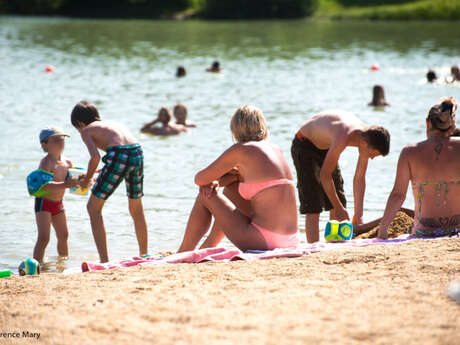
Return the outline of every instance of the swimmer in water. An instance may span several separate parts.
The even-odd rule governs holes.
[[[216,61],[213,62],[211,66],[207,67],[206,72],[218,73],[222,71],[222,68],[220,66],[220,62],[216,60]]]
[[[434,71],[430,69],[427,73],[426,75],[427,81],[427,82],[432,83],[436,83],[438,78],[435,72],[436,71]]]
[[[196,124],[188,120],[187,121],[188,110],[187,112],[187,107],[184,105],[179,103],[174,106],[173,110],[173,114],[176,120],[176,124],[178,125],[182,125],[189,128],[192,127],[196,127]]]
[[[389,106],[390,104],[386,102],[384,93],[384,89],[383,86],[379,85],[375,85],[373,88],[373,96],[372,101],[368,104],[369,106],[380,107]]]
[[[453,97],[442,98],[440,103],[433,106],[430,110],[426,119],[426,128],[427,140],[406,146],[401,152],[398,163],[394,187],[388,199],[383,217],[378,232],[378,238],[387,239],[387,230],[396,213],[401,207],[406,197],[409,182],[412,182],[412,189],[415,202],[415,211],[414,224],[411,231],[413,235],[423,237],[432,237],[456,234],[460,228],[460,171],[460,138],[451,136],[455,130],[455,116],[457,108],[457,102]]]
[[[166,136],[169,135],[176,135],[182,133],[187,132],[187,128],[184,126],[179,124],[175,124],[170,122],[172,117],[171,110],[165,107],[163,107],[159,110],[157,119],[153,120],[153,121],[146,124],[141,128],[141,133]],[[155,126],[158,122],[162,126]]]
[[[176,73],[176,77],[185,77],[186,75],[186,70],[184,66],[179,66],[177,69]]]
[[[445,79],[446,83],[451,83],[460,82],[460,70],[458,66],[457,65],[453,65],[451,68],[451,75],[450,77]]]

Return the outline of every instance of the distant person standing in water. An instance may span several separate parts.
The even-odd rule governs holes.
[[[178,125],[182,125],[186,127],[196,127],[196,124],[192,122],[187,120],[187,117],[188,111],[186,106],[182,104],[179,103],[174,106],[173,110],[173,114],[176,120],[176,124]]]
[[[380,107],[389,106],[390,104],[386,102],[384,93],[384,89],[383,86],[379,85],[375,85],[373,88],[373,97],[372,101],[367,105],[371,106]]]
[[[172,116],[170,109],[166,108],[167,107],[163,107],[159,110],[157,119],[151,122],[144,125],[141,129],[141,133],[156,135],[164,135],[162,136],[170,135],[176,135],[184,132],[188,132],[186,126],[170,123]],[[154,127],[158,123],[162,125],[158,127]]]
[[[186,70],[184,66],[179,66],[178,68],[177,66],[176,77],[185,77],[186,75]]]
[[[430,69],[427,73],[426,75],[427,81],[427,82],[432,83],[436,83],[436,82],[438,78],[435,72],[436,71],[434,71]]]
[[[216,61],[213,62],[211,66],[207,67],[206,72],[218,73],[222,71],[221,65],[220,67],[220,62],[216,60]]]

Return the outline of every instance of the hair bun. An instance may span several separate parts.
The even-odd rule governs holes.
[[[457,109],[457,104],[458,106],[456,99],[450,96],[448,97],[441,98],[441,110],[442,112],[447,111],[449,111],[453,113],[454,116]]]
[[[455,125],[455,113],[457,108],[457,104],[456,100],[452,97],[446,97],[441,99],[441,103],[434,106],[430,109],[428,117],[429,117],[434,127],[442,131],[448,130],[451,126]]]

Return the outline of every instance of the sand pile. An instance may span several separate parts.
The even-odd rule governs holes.
[[[398,212],[389,227],[388,232],[388,238],[394,238],[409,232],[412,226],[413,218],[412,218],[403,212]],[[360,239],[371,238],[376,238],[378,233],[379,226],[376,226],[369,231],[360,235],[356,236],[356,238],[362,238]]]

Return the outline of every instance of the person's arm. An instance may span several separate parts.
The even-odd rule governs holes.
[[[90,157],[89,164],[88,162],[87,172],[83,180],[81,180],[80,185],[82,189],[87,188],[97,168],[100,161],[100,155],[96,145],[91,135],[90,131],[83,130],[81,134],[82,140],[86,144]]]
[[[56,191],[62,190],[68,188],[72,188],[76,187],[80,184],[79,183],[78,179],[73,178],[69,177],[65,181],[59,182],[53,181],[48,183],[42,190],[51,192]]]
[[[230,171],[218,179],[219,186],[221,187],[225,187],[233,183],[238,182],[242,179],[241,178],[239,172],[236,168],[232,168]]]
[[[361,155],[360,154],[357,164],[353,182],[354,205],[354,209],[353,224],[355,226],[363,223],[362,216],[363,218],[363,204],[365,192],[366,184],[365,175],[367,170],[368,162],[368,158]]]
[[[49,192],[59,191],[68,188],[72,188],[77,187],[79,183],[78,179],[72,178],[69,177],[63,181],[59,182],[55,181],[52,181],[48,183],[44,186],[42,190]],[[45,163],[42,161],[39,166],[39,169],[44,169],[42,170],[50,171],[51,170],[49,166]]]
[[[225,151],[225,152],[206,168],[198,172],[195,176],[195,183],[199,186],[205,186],[217,180],[223,176],[231,171],[237,164],[240,149],[239,144],[236,144],[231,147]]]
[[[332,174],[336,167],[337,166],[340,155],[345,148],[345,141],[339,141],[332,144],[327,154],[320,172],[320,180],[324,190],[334,209],[334,211],[338,221],[349,219],[349,216],[346,210],[342,204],[339,198],[333,181]]]
[[[148,132],[149,129],[157,123],[159,122],[159,119],[158,118],[148,123],[144,124],[145,125],[141,128],[141,132]]]
[[[367,232],[380,225],[382,218],[382,217],[366,223],[360,224],[355,227],[354,225],[353,227],[353,231],[354,235],[358,236],[359,235]],[[404,213],[408,216],[412,218],[414,218],[414,210],[409,209],[401,207],[399,211]]]
[[[395,216],[397,212],[401,207],[405,200],[409,182],[410,178],[410,172],[407,148],[404,148],[401,153],[398,162],[396,176],[394,186],[392,191],[387,201],[386,207],[380,225],[378,233],[378,237],[381,239],[387,239],[388,236],[387,231],[388,228]]]
[[[140,132],[154,135],[168,135],[164,127],[150,127],[143,130]]]

